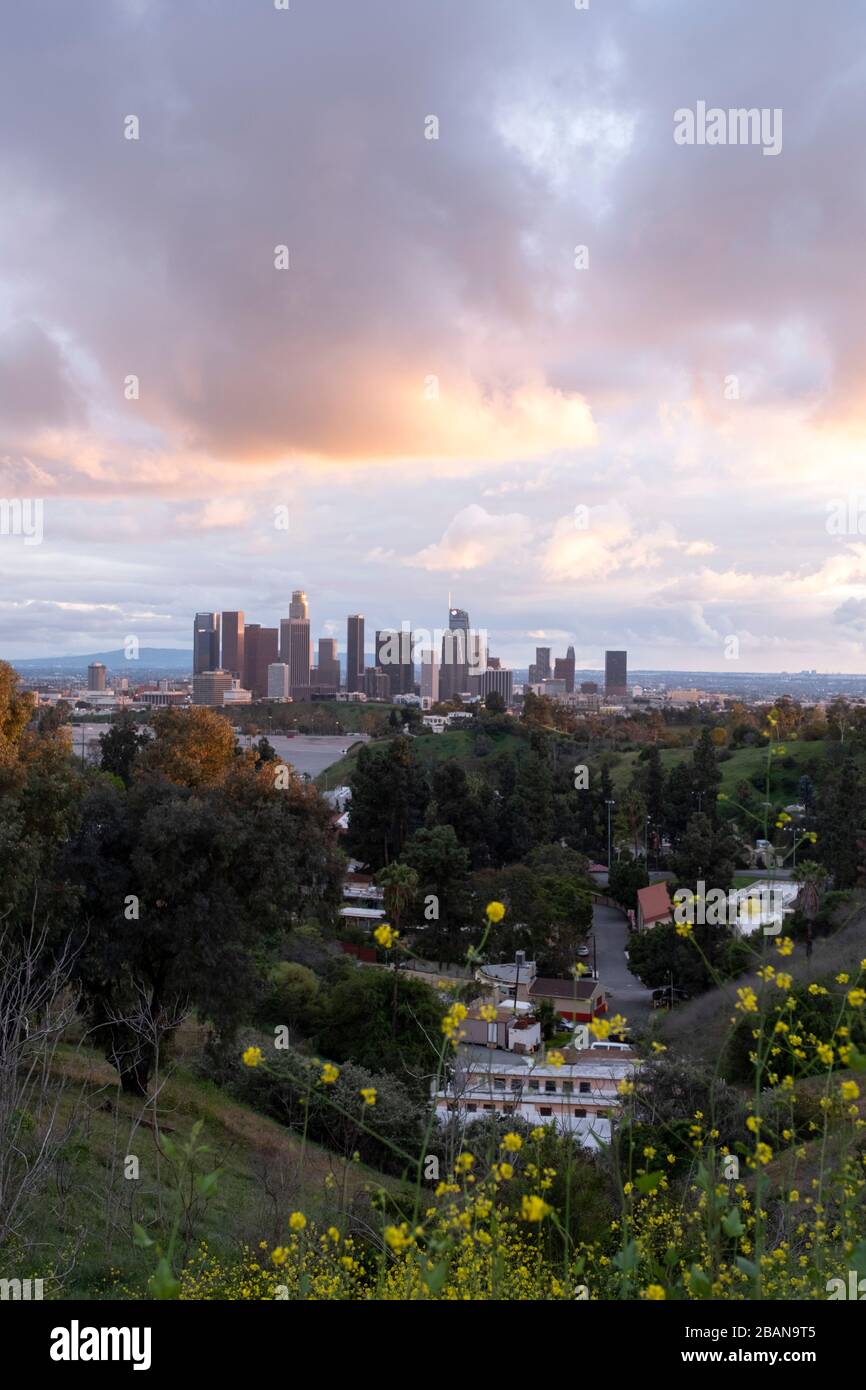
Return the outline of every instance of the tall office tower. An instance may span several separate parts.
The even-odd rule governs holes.
[[[347,691],[363,691],[365,687],[365,667],[364,654],[365,624],[363,615],[349,615],[347,622],[347,654],[346,687]]]
[[[316,678],[316,684],[320,686],[333,687],[336,691],[340,685],[340,665],[337,650],[337,643],[335,639],[329,638],[320,638],[318,642],[318,654]]]
[[[421,670],[420,693],[422,700],[429,700],[435,704],[439,699],[439,669],[438,658],[432,651],[422,659]]]
[[[106,685],[107,668],[103,663],[97,662],[93,662],[88,666],[87,673],[88,682],[86,687],[91,691],[105,691]]]
[[[627,651],[605,651],[605,696],[622,696],[627,694]]]
[[[298,617],[291,617],[280,621],[280,660],[289,666],[290,676],[290,688],[294,698],[299,698],[294,692],[310,688],[311,681],[311,651],[310,622],[308,618]]]
[[[267,672],[267,693],[268,699],[287,699],[290,693],[289,669],[286,663],[270,663]]]
[[[244,665],[243,684],[245,688],[251,691],[254,699],[266,699],[268,683],[268,666],[279,661],[277,628],[265,628],[257,624],[246,624],[244,632]]]
[[[415,681],[414,654],[414,640],[411,631],[404,628],[399,631],[393,630],[376,631],[375,646],[376,666],[385,671],[388,676],[391,695],[414,693]]]
[[[289,609],[289,619],[309,619],[309,607],[307,597],[305,591],[301,590],[297,590],[292,592],[292,598]]]
[[[216,669],[195,674],[193,680],[192,704],[196,705],[213,706],[221,706],[224,701],[224,694],[232,688],[232,674],[223,670]]]
[[[196,613],[194,624],[193,675],[205,671],[211,671],[219,668],[220,656],[220,618],[218,613]]]
[[[537,647],[535,664],[538,674],[538,681],[548,680],[551,676],[551,648]]]
[[[565,693],[574,693],[575,663],[574,647],[569,647],[566,657],[555,659],[553,679],[563,681]]]
[[[440,675],[440,698],[447,701],[456,694],[467,691],[468,685],[469,655],[470,641],[469,616],[467,611],[451,607],[449,611],[449,631],[443,635]]]
[[[222,616],[222,669],[229,671],[238,679],[242,679],[244,672],[244,613],[240,611],[223,611]]]

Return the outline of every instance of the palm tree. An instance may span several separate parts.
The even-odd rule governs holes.
[[[377,876],[377,884],[384,889],[384,902],[386,917],[399,930],[401,916],[414,900],[417,894],[420,880],[417,872],[409,866],[397,861],[382,869]]]
[[[823,866],[814,861],[804,860],[794,870],[793,878],[801,885],[796,903],[806,922],[806,955],[811,955],[813,940],[813,924],[820,907],[820,898],[826,878],[826,871]]]

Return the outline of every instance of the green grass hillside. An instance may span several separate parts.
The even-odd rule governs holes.
[[[36,1246],[59,1252],[52,1269],[22,1267],[3,1271],[10,1277],[45,1277],[45,1298],[141,1297],[155,1262],[154,1249],[139,1250],[132,1240],[133,1222],[143,1227],[156,1243],[165,1238],[179,1206],[170,1161],[159,1151],[151,1112],[119,1090],[116,1072],[95,1052],[83,1047],[63,1046],[55,1056],[55,1075],[65,1081],[59,1108],[60,1125],[70,1129],[60,1159],[38,1205],[38,1229],[32,1233]],[[189,1254],[204,1241],[214,1256],[233,1255],[244,1242],[255,1252],[263,1239],[274,1245],[285,1236],[288,1213],[300,1207],[319,1222],[343,1225],[346,1215],[368,1212],[373,1191],[397,1189],[396,1181],[314,1144],[237,1101],[216,1086],[197,1077],[188,1067],[201,1041],[186,1027],[178,1040],[178,1059],[160,1094],[159,1129],[176,1147],[188,1141],[196,1121],[203,1122],[199,1142],[209,1148],[196,1165],[200,1174],[220,1169],[214,1193],[205,1203],[198,1198],[193,1233],[184,1253]],[[130,1154],[139,1160],[138,1180],[124,1176],[124,1162]]]

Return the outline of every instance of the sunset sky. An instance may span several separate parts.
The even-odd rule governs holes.
[[[276,624],[296,587],[308,591],[314,633],[345,637],[345,614],[364,611],[368,626],[443,626],[449,590],[506,662],[525,666],[536,644],[575,648],[578,666],[598,667],[605,647],[627,647],[632,667],[727,669],[726,638],[739,638],[738,670],[866,670],[866,236],[866,8],[861,0],[593,0],[584,12],[570,0],[292,0],[289,12],[262,0],[26,0],[0,20],[0,499],[44,498],[43,543],[0,535],[0,658],[113,649],[132,633],[146,646],[190,646],[194,611],[243,607],[249,620]],[[784,148],[770,159],[756,146],[682,146],[673,141],[674,111],[697,104],[781,109]],[[286,245],[291,268],[275,268],[275,247]],[[289,508],[288,532],[273,524],[277,507]],[[138,377],[139,400],[125,399],[124,382]],[[850,498],[850,522],[827,525]],[[125,139],[127,117],[138,117],[139,139]]]

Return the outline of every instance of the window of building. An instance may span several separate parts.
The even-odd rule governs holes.
[[[556,1082],[553,1080],[545,1080],[545,1093],[556,1093]]]
[[[562,1084],[562,1089],[564,1094],[571,1094],[573,1091],[573,1081],[568,1080],[564,1080]]]
[[[589,1094],[591,1090],[591,1086],[590,1082],[586,1081],[581,1081],[579,1084],[579,1090],[581,1094]]]
[[[539,1082],[536,1080],[529,1080],[528,1087],[531,1092],[539,1092]]]
[[[501,1077],[495,1077],[494,1080],[494,1086],[496,1090],[505,1090],[505,1079]]]
[[[543,1117],[548,1117],[552,1116],[552,1108],[548,1106],[539,1107],[539,1114]]]
[[[477,1112],[477,1103],[469,1103],[467,1106],[467,1110],[469,1113],[473,1113]]]
[[[503,1112],[506,1114],[513,1114],[515,1111],[515,1105],[507,1103],[503,1105]]]
[[[496,1107],[490,1103],[486,1103],[482,1105],[484,1111],[493,1111]]]
[[[585,1118],[587,1114],[586,1108],[575,1108],[574,1113],[575,1117],[580,1118]]]
[[[510,1088],[512,1092],[520,1092],[522,1082],[518,1079],[511,1079],[510,1084]]]

